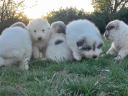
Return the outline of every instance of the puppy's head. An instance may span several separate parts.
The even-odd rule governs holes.
[[[57,33],[61,33],[65,34],[66,26],[64,23],[65,22],[59,21],[55,21],[57,22],[53,22],[51,25],[51,31]]]
[[[17,22],[13,24],[9,27],[19,27],[26,28],[26,25],[22,22]]]
[[[79,50],[82,55],[87,58],[95,58],[99,57],[102,52],[102,48],[103,42],[99,42],[93,41],[90,42],[87,38],[83,38],[78,41],[76,42],[78,43],[76,43]]]
[[[118,34],[124,30],[124,26],[126,26],[126,25],[123,21],[117,20],[113,20],[115,21],[111,21],[107,24],[106,29],[104,35],[106,38],[106,39],[113,40],[115,38],[117,38],[117,35],[120,35]]]
[[[30,32],[30,34],[32,38],[32,40],[37,41],[41,41],[47,39],[50,33],[50,25],[46,20],[40,19],[36,19],[34,20],[27,25],[27,28]]]

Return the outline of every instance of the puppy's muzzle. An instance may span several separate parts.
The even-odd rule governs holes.
[[[40,41],[43,39],[40,37],[37,39]]]
[[[98,57],[95,55],[93,55],[94,60],[96,58]]]

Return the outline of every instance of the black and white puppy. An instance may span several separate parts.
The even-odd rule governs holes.
[[[67,43],[70,48],[72,51],[72,52],[74,59],[79,60],[81,60],[82,57],[89,58],[95,58],[99,57],[102,51],[101,46],[102,48],[103,42],[103,41],[100,33],[97,27],[91,22],[85,19],[81,20],[80,18],[80,20],[76,20],[71,22],[67,25],[66,32],[66,37]]]
[[[66,40],[65,36],[66,24],[65,26],[64,22],[60,21],[55,21],[57,22],[53,22],[51,25],[51,37],[50,37],[46,51],[46,55],[47,59],[54,60],[52,61],[60,62],[72,60],[72,56],[71,51],[68,46]]]

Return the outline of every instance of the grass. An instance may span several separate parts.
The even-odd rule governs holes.
[[[114,61],[112,56],[106,56],[102,57],[97,60],[90,59],[79,61],[81,62],[67,62],[59,64],[55,63],[56,62],[44,61],[32,61],[30,65],[30,69],[27,71],[20,71],[14,68],[8,68],[6,67],[0,68],[0,96],[128,96],[128,58],[127,58],[121,62],[116,62]],[[107,41],[104,47],[104,51],[106,51],[109,47],[110,46]]]

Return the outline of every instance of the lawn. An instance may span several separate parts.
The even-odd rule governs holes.
[[[54,62],[46,61],[31,61],[30,65],[30,69],[27,71],[20,71],[15,68],[10,68],[4,67],[0,68],[0,96],[128,96],[128,58],[127,58],[121,62],[116,62],[113,60],[113,56],[105,56],[98,59],[99,60],[90,59],[86,59],[79,62],[67,62],[58,64]],[[108,41],[104,46],[104,51],[106,51],[109,47]]]

